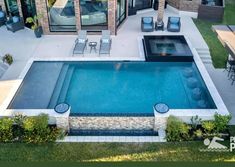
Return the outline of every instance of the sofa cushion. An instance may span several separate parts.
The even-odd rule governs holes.
[[[145,30],[148,29],[153,29],[153,26],[148,24],[144,24],[146,25],[143,25],[143,27]]]
[[[180,18],[178,17],[171,17],[170,20],[171,23],[174,24],[178,24],[180,20]]]
[[[144,18],[143,19],[143,23],[148,24],[152,23],[152,18],[150,17],[146,17]]]
[[[0,11],[0,18],[6,17],[5,16],[5,15],[3,11]]]
[[[170,29],[179,30],[179,25],[175,24],[171,24],[170,27]]]
[[[8,29],[12,29],[12,24],[6,24],[6,26]]]
[[[20,18],[16,16],[13,16],[12,19],[13,23],[16,23],[20,21]]]

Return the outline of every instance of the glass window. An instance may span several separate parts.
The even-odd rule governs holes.
[[[152,0],[129,0],[128,5],[129,3],[129,7],[133,7],[137,9],[138,10],[149,8],[153,7],[152,6]]]
[[[99,31],[103,29],[107,29],[108,21],[108,0],[80,0],[80,5],[81,21],[81,25],[82,29],[94,31]]]
[[[15,16],[19,16],[19,11],[18,7],[17,0],[5,0],[6,8],[8,15]]]
[[[126,15],[126,0],[117,0],[117,26],[119,26],[123,21],[124,19],[125,21]]]
[[[50,30],[53,31],[64,31],[62,32],[76,31],[76,21],[74,5],[74,1],[72,0],[47,0],[48,13]]]

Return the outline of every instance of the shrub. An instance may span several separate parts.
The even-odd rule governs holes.
[[[190,136],[189,137],[189,133],[190,127],[184,123],[180,120],[173,116],[169,116],[171,117],[168,117],[167,123],[167,127],[166,132],[167,132],[166,137],[167,141],[179,141],[188,140]]]
[[[23,137],[24,133],[24,131],[23,124],[26,118],[26,116],[20,114],[16,114],[14,117],[13,133],[15,140],[21,141]]]
[[[230,136],[235,136],[235,125],[230,125],[229,127],[228,125],[228,131],[229,129]]]
[[[227,129],[229,121],[230,121],[232,117],[230,116],[232,115],[221,115],[217,113],[214,115],[215,121],[215,128],[216,132],[222,132]]]
[[[38,143],[53,142],[60,137],[61,137],[62,133],[62,130],[57,128],[52,128],[48,127],[48,116],[44,114],[42,114],[36,117],[30,117],[26,118],[23,124],[24,132],[24,138],[23,140],[28,143]]]
[[[197,129],[199,130],[194,131],[194,135],[198,138],[199,138],[199,139],[203,137],[203,133],[201,129]]]
[[[0,142],[9,142],[13,140],[13,133],[12,129],[13,121],[11,118],[1,118],[0,121]]]
[[[190,126],[184,123],[182,123],[180,127],[180,133],[181,135],[184,140],[190,140],[189,130],[191,129]]]
[[[13,59],[12,55],[8,54],[7,54],[2,58],[3,62],[5,62],[10,65],[13,63]]]
[[[194,130],[196,130],[198,125],[201,124],[201,118],[198,117],[198,115],[194,116],[196,117],[191,117],[190,121],[191,119],[191,125]]]
[[[203,121],[202,124],[202,126],[207,134],[211,134],[213,131],[215,127],[215,125],[214,121]]]

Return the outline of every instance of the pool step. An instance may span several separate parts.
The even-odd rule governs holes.
[[[65,77],[63,85],[59,96],[58,99],[57,103],[65,102],[66,97],[68,89],[69,89],[69,87],[71,80],[75,67],[76,66],[70,65],[70,68],[69,66],[68,70],[66,74],[66,77]]]
[[[61,69],[60,74],[57,80],[57,82],[52,95],[51,98],[50,102],[48,106],[48,108],[54,108],[56,106],[61,90],[63,86],[64,80],[66,76],[67,72],[69,68],[69,65],[68,64],[64,64],[62,68]]]

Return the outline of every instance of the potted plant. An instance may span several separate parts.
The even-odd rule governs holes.
[[[7,54],[2,58],[3,62],[5,62],[10,65],[13,63],[13,59],[12,55],[8,54]]]
[[[26,23],[28,23],[32,24],[31,29],[34,30],[34,31],[36,38],[40,38],[43,32],[42,29],[42,25],[41,27],[38,20],[41,18],[41,15],[36,15],[33,17],[29,17],[26,19]]]

